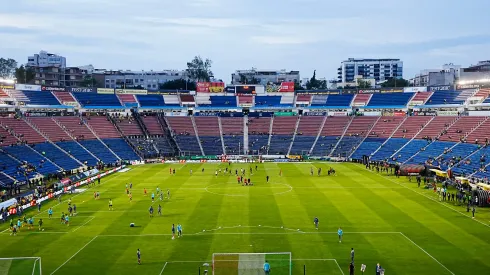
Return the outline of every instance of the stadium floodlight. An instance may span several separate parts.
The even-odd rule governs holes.
[[[7,84],[14,84],[16,83],[15,79],[6,79],[0,78],[0,83]]]
[[[276,253],[213,253],[212,260],[212,267],[213,275],[220,275],[239,274],[246,275],[263,274],[264,270],[264,265],[266,262],[270,264],[270,268],[274,275],[292,275],[292,256],[291,252],[278,252]]]

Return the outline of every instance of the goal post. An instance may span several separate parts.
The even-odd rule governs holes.
[[[17,274],[36,275],[42,275],[41,257],[14,257],[10,258],[0,258],[0,274],[11,275]]]
[[[292,256],[291,252],[278,252],[276,253],[213,253],[212,262],[212,267],[213,275],[251,275],[264,274],[264,265],[266,262],[270,264],[271,273],[275,275],[292,275]]]

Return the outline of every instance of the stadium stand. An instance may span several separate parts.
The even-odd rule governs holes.
[[[281,107],[292,107],[292,104],[286,103],[285,104],[281,103],[281,96],[255,96],[255,107],[258,108],[262,108]]]
[[[328,96],[326,95],[313,95],[312,99],[311,104],[312,107],[321,106],[325,106]]]
[[[137,107],[139,106],[137,101],[134,95],[130,94],[118,94],[117,96],[122,104],[123,106],[131,108],[133,107]]]
[[[444,130],[442,134],[439,138],[439,140],[444,141],[449,141],[458,142],[466,137],[470,132],[478,127],[480,123],[481,123],[487,118],[483,117],[473,116],[469,116],[467,117],[461,117],[450,127],[446,130]]]
[[[459,105],[463,104],[464,101],[458,100],[456,100],[457,96],[461,93],[458,91],[435,91],[425,104],[426,105]]]
[[[179,96],[175,95],[163,95],[164,101],[166,105],[166,106],[170,106],[179,107],[181,106],[179,98]]]
[[[67,105],[74,106],[78,104],[76,100],[72,95],[71,93],[65,92],[52,92],[53,94],[58,100],[60,102],[64,105]]]
[[[424,105],[427,101],[432,95],[434,93],[430,92],[416,92],[416,93],[410,101],[408,105],[411,106]]]
[[[249,148],[250,152],[249,153],[254,155],[267,153],[269,139],[271,126],[271,117],[249,117],[248,120],[249,144]]]
[[[78,168],[82,165],[71,157],[66,154],[51,143],[47,142],[42,143],[38,143],[32,146],[32,148],[42,155],[50,160],[57,165],[65,170],[70,170]]]
[[[223,139],[225,147],[225,153],[229,155],[244,154],[244,137],[243,133],[244,129],[243,122],[243,117],[223,117],[219,119],[221,120],[221,125],[223,133]]]
[[[349,94],[345,94],[347,95],[329,95],[325,104],[326,107],[337,108],[348,108],[350,105],[354,96],[355,95]]]
[[[26,120],[30,121],[33,126],[35,127],[42,133],[49,138],[49,140],[53,141],[54,142],[70,140],[71,139],[69,135],[61,128],[56,123],[51,117],[28,117],[30,118],[26,118]]]
[[[370,132],[370,130],[374,125],[381,117],[368,116],[362,117],[354,117],[352,121],[349,125],[346,131],[344,136],[342,137],[332,153],[333,156],[337,156],[348,157],[353,151],[364,139]]]
[[[367,106],[372,96],[372,94],[356,94],[353,100],[352,105],[353,106]]]
[[[96,158],[84,148],[77,142],[73,141],[65,141],[63,142],[57,142],[56,145],[57,145],[65,151],[74,157],[85,165],[90,166],[96,166],[99,160]]]
[[[311,149],[315,140],[321,129],[323,125],[324,117],[322,116],[301,116],[300,119],[294,140],[291,149],[290,154],[295,155],[307,155]]]
[[[71,94],[75,97],[82,107],[89,108],[121,108],[122,106],[119,100],[115,94],[99,94],[91,93],[75,92]]]
[[[279,116],[274,118],[273,122],[272,131],[268,153],[273,155],[286,154],[288,153],[289,148],[292,141],[298,119],[298,117],[294,116],[287,116],[283,117]]]
[[[372,97],[368,103],[367,106],[372,108],[376,107],[389,106],[397,106],[403,108],[410,100],[414,95],[413,93],[387,93],[385,94],[373,94]]]
[[[144,134],[142,130],[135,119],[131,116],[118,116],[120,117],[116,117],[112,120],[116,123],[115,124],[119,129],[124,136],[143,136]]]
[[[191,95],[180,95],[180,101],[181,101],[183,105],[195,105],[195,100],[193,96]]]
[[[251,107],[253,106],[253,103],[254,97],[249,95],[238,95],[238,105],[241,106],[246,106],[244,105]]]
[[[202,155],[199,143],[195,133],[191,117],[167,117],[168,124],[174,138],[180,150],[181,154],[186,155]]]
[[[160,107],[165,107],[166,105],[164,99],[162,95],[136,95],[137,100],[139,103],[141,107],[155,107],[153,108]]]
[[[107,147],[117,154],[117,156],[123,160],[129,161],[136,160],[141,160],[141,159],[136,153],[128,144],[124,139],[120,138],[117,138],[113,139],[105,139],[101,140],[107,145]]]
[[[28,100],[24,103],[27,105],[48,106],[53,106],[60,105],[60,103],[57,99],[51,92],[39,91],[24,91],[23,93],[26,97]]]
[[[337,117],[328,117],[317,141],[312,151],[312,154],[318,156],[327,156],[332,151],[352,119],[351,117],[343,116]]]
[[[223,108],[232,108],[237,106],[236,96],[210,96],[210,104],[206,104],[206,103],[199,104],[199,107],[204,107]]]
[[[49,160],[33,149],[26,145],[17,145],[15,146],[10,146],[4,147],[4,151],[11,155],[21,162],[24,166],[32,166],[36,171],[42,175],[47,175],[56,173],[62,169],[57,166]]]
[[[223,149],[219,125],[218,117],[214,116],[208,117],[202,116],[198,116],[194,118],[196,126],[196,130],[197,130],[202,147],[205,155],[219,155],[223,154]]]
[[[40,135],[37,131],[30,126],[22,119],[18,118],[4,117],[0,117],[0,123],[5,129],[10,130],[10,132],[22,141],[28,144],[32,144],[37,143],[44,142],[47,140]]]

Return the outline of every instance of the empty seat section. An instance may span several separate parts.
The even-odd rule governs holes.
[[[123,105],[126,107],[132,108],[133,107],[138,107],[138,103],[134,95],[130,94],[118,94],[117,96]]]
[[[71,93],[67,92],[53,92],[53,96],[54,94],[58,100],[64,105],[66,105],[73,106],[77,104],[77,102],[75,98],[73,97]]]
[[[348,108],[350,105],[354,96],[355,95],[349,94],[345,94],[347,95],[329,95],[325,104],[325,106],[330,107]]]
[[[328,117],[323,128],[319,138],[312,152],[312,155],[319,156],[325,156],[329,155],[332,150],[338,142],[349,122],[352,117],[342,116],[337,117]]]
[[[478,150],[473,154],[472,154],[453,167],[452,170],[455,174],[466,176],[470,174],[475,173],[481,170],[490,163],[490,147],[483,147]]]
[[[92,129],[97,135],[98,137],[102,139],[107,138],[120,138],[121,136],[113,124],[109,119],[108,117],[104,116],[92,116],[88,117],[84,117],[86,122]]]
[[[55,121],[49,117],[30,117],[32,118],[27,118],[35,127],[52,141],[54,142],[71,140],[70,136],[61,128],[57,125]]]
[[[205,155],[219,155],[223,154],[223,148],[220,135],[219,123],[218,122],[218,117],[200,117],[198,116],[194,118],[199,138]]]
[[[43,175],[52,174],[57,172],[61,169],[55,165],[48,159],[44,157],[27,146],[25,145],[20,145],[18,146],[14,146],[4,147],[4,150],[21,162],[26,162],[34,166],[37,172]]]
[[[326,106],[326,102],[328,97],[328,95],[313,95],[311,103],[311,106]]]
[[[308,154],[321,128],[324,118],[323,116],[301,116],[299,122],[297,132],[292,145],[291,149],[290,154],[295,155],[304,155]]]
[[[281,98],[280,104],[284,106],[292,106],[294,102],[294,93],[286,93],[282,95]]]
[[[416,92],[416,93],[412,99],[410,101],[409,105],[411,106],[424,105],[428,99],[429,99],[432,94],[432,92]]]
[[[37,131],[27,124],[24,120],[20,119],[3,117],[0,117],[0,125],[5,129],[9,130],[13,134],[23,141],[27,142],[28,144],[32,144],[36,143],[45,142],[45,138],[40,135]]]
[[[70,170],[78,168],[82,165],[79,163],[49,142],[40,143],[36,144],[32,147],[34,149],[42,155],[50,160],[54,163],[59,166],[65,170]]]
[[[440,141],[436,141],[431,143],[420,151],[419,153],[414,155],[414,156],[410,159],[405,163],[412,164],[419,164],[423,165],[427,162],[429,164],[434,164],[434,161],[436,161],[437,157],[442,154],[447,150],[456,144],[454,142]]]
[[[222,117],[221,122],[223,133],[223,139],[225,146],[225,150],[228,155],[244,154],[244,149],[243,142],[244,144],[243,133],[243,117]]]
[[[255,96],[255,107],[260,108],[282,107],[292,107],[292,104],[281,104],[281,96]]]
[[[162,107],[166,106],[164,99],[162,95],[136,95],[138,101],[141,107]]]
[[[437,116],[427,124],[427,126],[423,129],[420,132],[416,137],[418,139],[434,139],[443,133],[443,131],[449,127],[457,118],[453,117]]]
[[[358,159],[356,160],[362,159],[363,156],[369,156],[373,153],[380,147],[382,143],[386,141],[386,138],[366,138],[358,147],[352,155],[351,158],[354,159]]]
[[[165,134],[161,125],[159,121],[157,116],[147,115],[142,115],[141,118],[146,127],[147,130],[150,135],[163,135]]]
[[[464,102],[470,97],[477,93],[478,89],[466,89],[462,91],[461,90],[460,94],[455,97],[455,101],[462,101]]]
[[[189,105],[194,105],[195,103],[194,96],[190,95],[180,95],[180,102],[181,100],[182,104]]]
[[[463,143],[459,143],[450,150],[445,151],[442,156],[441,155],[437,161],[441,168],[444,171],[452,167],[471,154],[478,150],[478,146],[474,144]]]
[[[142,155],[146,158],[153,158],[158,156],[158,152],[155,147],[154,145],[154,141],[152,138],[148,139],[147,139],[143,137],[138,137],[132,136],[134,137],[129,137],[128,140],[136,151],[141,155]]]
[[[270,131],[271,117],[249,117],[248,122],[249,146],[249,154],[253,154],[255,155],[262,154],[266,154]]]
[[[22,182],[28,180],[26,179],[31,178],[36,175],[36,172],[28,172],[24,169],[22,167],[21,163],[14,159],[8,155],[2,150],[0,148],[0,172],[2,172],[17,180]],[[11,182],[6,182],[9,183]]]
[[[423,148],[427,146],[429,142],[425,140],[413,139],[413,140],[406,144],[400,151],[396,152],[391,159],[396,162],[404,163],[406,161]]]
[[[107,94],[85,93],[72,93],[73,95],[77,100],[80,104],[82,106],[87,108],[94,107],[99,107],[97,108],[104,107],[122,107],[122,106],[119,100],[115,94]]]
[[[114,152],[123,160],[131,161],[132,160],[139,160],[141,159],[134,151],[124,139],[120,138],[117,138],[113,139],[103,139],[102,141]]]
[[[175,106],[180,107],[179,95],[163,95],[164,101],[167,107],[168,106]]]
[[[202,155],[198,141],[196,137],[194,129],[193,124],[190,117],[167,117],[170,129],[172,130],[172,134],[180,149],[182,154],[187,155]]]
[[[297,95],[296,100],[296,105],[306,106],[310,104],[312,95],[307,95],[299,94],[301,95]]]
[[[41,91],[23,91],[24,95],[28,98],[28,102],[24,102],[28,105],[33,105],[46,106],[51,105],[55,106],[56,105],[60,105],[60,103],[56,98],[51,92]]]
[[[426,105],[439,105],[454,104],[458,104],[460,105],[464,103],[464,101],[458,100],[456,100],[456,97],[461,93],[458,91],[435,91],[425,104]]]
[[[298,117],[294,116],[289,116],[281,117],[283,116],[274,117],[272,129],[272,133],[270,145],[268,153],[274,155],[278,154],[279,155],[283,155],[287,154],[293,137]]]
[[[393,137],[389,139],[385,143],[380,146],[378,151],[372,155],[371,160],[378,161],[392,161],[391,156],[395,153],[403,146],[408,142],[410,141],[410,139],[402,138],[397,138]]]
[[[245,105],[252,107],[253,103],[253,96],[247,95],[238,95],[238,103],[240,106]]]
[[[354,117],[351,123],[347,129],[344,136],[340,141],[335,150],[332,154],[333,156],[348,157],[359,145],[365,137],[369,134],[369,130],[371,129],[378,119],[378,117],[364,116],[365,117]]]
[[[372,96],[372,94],[356,94],[353,100],[352,106],[366,106],[371,98]]]
[[[411,98],[412,98],[414,94],[412,93],[376,93],[378,94],[373,94],[373,95],[369,102],[367,106],[371,107],[382,106],[406,106]]]
[[[1,124],[1,120],[0,122],[0,147],[2,146],[6,146],[19,143],[19,140],[14,136],[15,134],[13,131],[7,128],[4,128],[5,126]]]
[[[86,117],[82,118],[73,116],[74,117],[65,116],[63,117],[54,117],[62,126],[63,130],[70,133],[76,140],[93,139],[97,138],[95,136],[90,129],[86,126],[85,121],[86,123]]]
[[[90,140],[83,140],[79,143],[83,146],[103,162],[107,164],[110,163],[114,163],[118,161],[118,158],[103,144],[98,140],[97,139],[94,139]]]
[[[444,141],[451,141],[458,142],[468,134],[480,124],[486,117],[470,116],[462,117],[456,121],[453,125],[443,132],[443,135],[439,137],[439,140]]]
[[[466,137],[466,141],[469,143],[473,143],[484,144],[489,137],[490,129],[490,119],[489,119],[484,122],[477,128],[473,131]]]
[[[90,166],[94,166],[97,164],[98,160],[95,158],[86,150],[78,143],[73,141],[66,141],[64,142],[60,142],[56,143],[58,146],[84,164]]]
[[[115,117],[114,120],[117,126],[123,134],[125,136],[143,136],[144,134],[138,123],[132,116],[126,117],[121,116],[119,117]]]
[[[224,108],[231,107],[229,108],[236,107],[237,105],[236,96],[210,96],[210,104],[206,104],[206,103],[199,104],[199,107],[213,107]]]
[[[16,100],[16,101],[20,102],[24,102],[24,104],[27,104],[29,102],[29,98],[24,94],[24,92],[16,90],[10,90],[10,96]]]

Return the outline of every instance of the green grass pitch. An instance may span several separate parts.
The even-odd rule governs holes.
[[[17,236],[11,236],[6,224],[2,225],[0,257],[40,257],[42,261],[42,274],[197,274],[203,263],[210,263],[213,253],[237,253],[292,252],[292,274],[302,274],[305,266],[308,274],[347,274],[351,248],[355,249],[355,264],[357,274],[362,263],[367,265],[366,274],[375,274],[375,265],[379,262],[388,274],[488,274],[490,267],[490,214],[487,209],[478,209],[474,221],[464,207],[441,201],[429,190],[420,189],[405,179],[376,174],[359,165],[350,163],[337,164],[315,163],[276,163],[258,164],[258,171],[251,177],[254,186],[239,186],[234,173],[235,169],[245,168],[248,176],[249,164],[231,164],[232,175],[214,175],[215,169],[228,167],[225,163],[183,164],[159,164],[130,167],[130,171],[115,174],[103,179],[101,186],[91,187],[83,193],[72,196],[72,202],[77,205],[78,215],[72,218],[70,226],[62,225],[59,220],[62,211],[66,212],[68,195],[64,196],[62,205],[55,201],[43,204],[40,215],[33,209],[27,216],[35,215],[35,224],[41,217],[45,222],[45,232],[22,229]],[[34,260],[0,261],[0,274],[40,274],[32,268]],[[155,217],[149,218],[148,208],[152,204],[150,194],[158,188],[171,191],[171,198],[154,202]],[[337,176],[310,176],[310,168],[322,167],[325,172],[331,165],[337,170]],[[183,238],[171,239],[171,223],[183,225]],[[125,183],[133,182],[133,202],[125,193]],[[344,240],[339,244],[336,232],[340,225],[344,231]],[[54,219],[48,220],[46,210],[51,206],[54,210]],[[137,264],[136,251],[139,247],[142,255],[142,265]],[[315,229],[313,222],[315,215],[320,219],[319,230]],[[158,203],[163,206],[163,216],[157,216]],[[93,191],[100,191],[101,200],[94,200]],[[114,211],[109,211],[107,201],[113,199]],[[169,167],[176,168],[176,175],[169,175]],[[270,176],[270,183],[265,182],[266,174]],[[148,190],[148,196],[144,196],[144,188]],[[137,227],[128,227],[133,221]]]

